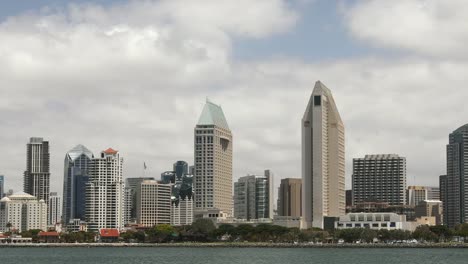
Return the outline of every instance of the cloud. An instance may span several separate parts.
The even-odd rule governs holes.
[[[468,17],[468,6],[464,0],[439,1],[431,0],[370,0],[366,1],[358,1],[344,10],[347,17],[346,22],[354,36],[366,42],[370,42],[376,46],[393,48],[399,50],[404,50],[415,54],[440,58],[467,59],[467,52],[468,32],[466,28],[466,17]]]

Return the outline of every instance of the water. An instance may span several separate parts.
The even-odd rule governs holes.
[[[107,264],[127,264],[132,263],[147,264],[151,263],[172,264],[255,264],[303,264],[320,264],[324,263],[337,264],[387,264],[391,263],[401,264],[405,263],[416,264],[433,264],[448,263],[453,264],[468,263],[468,249],[367,249],[361,248],[355,249],[283,248],[0,248],[0,264],[7,264],[47,264],[63,263],[70,264],[80,263],[90,264],[94,263]]]

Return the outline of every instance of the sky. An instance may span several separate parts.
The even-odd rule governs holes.
[[[97,155],[109,147],[119,150],[124,159],[124,177],[154,176],[171,169],[174,161],[183,160],[193,164],[193,130],[207,98],[221,105],[233,134],[234,160],[234,179],[250,174],[261,174],[264,169],[272,169],[277,186],[280,178],[301,178],[301,120],[316,81],[321,80],[332,92],[346,129],[346,168],[347,188],[351,186],[352,160],[368,154],[396,153],[407,158],[407,184],[438,186],[438,176],[445,173],[445,151],[449,133],[468,122],[468,44],[468,6],[464,0],[441,1],[431,0],[365,0],[361,1],[295,0],[206,0],[112,1],[17,0],[0,1],[0,171],[5,177],[5,188],[21,191],[27,144],[30,137],[42,137],[50,142],[51,158],[51,191],[62,192],[65,152],[82,143]],[[149,169],[143,171],[143,161]]]

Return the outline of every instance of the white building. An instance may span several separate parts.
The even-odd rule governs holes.
[[[395,213],[388,213],[350,213],[339,217],[339,220],[335,222],[335,229],[360,228],[368,228],[376,230],[384,229],[391,230],[395,230],[399,229],[411,231],[414,231],[419,224],[415,222],[408,222],[405,215],[399,215]]]
[[[124,185],[122,177],[122,170],[123,160],[117,151],[110,148],[101,152],[100,157],[92,158],[89,170],[89,179],[86,190],[86,220],[88,224],[88,229],[95,231],[104,228],[113,228],[122,229],[124,225]]]
[[[61,217],[62,207],[61,200],[60,196],[57,195],[57,192],[51,192],[49,196],[48,213],[48,225],[50,226],[54,226],[59,223],[61,222]]]
[[[43,200],[37,200],[34,196],[24,193],[18,193],[2,198],[0,201],[0,232],[14,231],[20,232],[35,229],[39,229],[45,231],[47,230],[47,203]],[[7,226],[11,223],[11,227]]]
[[[273,219],[273,183],[272,176],[269,170],[265,170],[264,175],[249,175],[239,178],[238,181],[234,183],[234,217],[238,219],[252,220],[253,219]]]
[[[158,181],[152,180],[145,180],[138,186],[136,203],[137,205],[137,223],[147,227],[150,227],[161,224],[171,224],[171,193],[172,185],[159,183]]]
[[[303,117],[301,126],[302,128],[302,199],[303,228],[309,228],[313,227],[324,228],[324,217],[337,217],[345,213],[345,129],[333,97],[330,90],[319,81],[317,81]]]
[[[231,215],[233,207],[232,176],[232,154],[233,148],[232,135],[221,107],[208,101],[207,101],[195,129],[194,142],[195,165],[194,172],[195,214],[202,215],[208,210],[217,209]]]

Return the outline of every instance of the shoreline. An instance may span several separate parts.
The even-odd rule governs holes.
[[[424,248],[468,248],[468,243],[463,244],[455,243],[421,244],[301,244],[279,243],[162,243],[158,244],[142,243],[35,243],[31,244],[0,244],[0,248],[17,248],[21,247],[30,248],[47,248],[70,247],[83,247],[87,248],[96,247],[146,247],[177,248],[181,247],[190,248],[413,248],[417,249]]]

